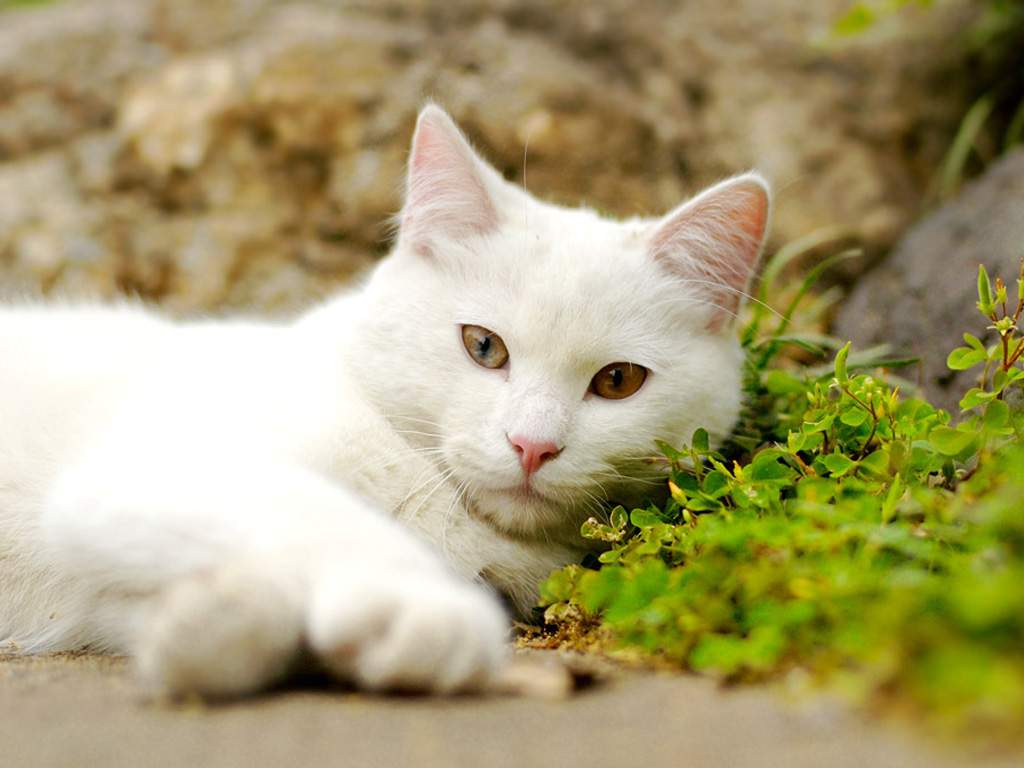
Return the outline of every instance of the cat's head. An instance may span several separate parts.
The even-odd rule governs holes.
[[[466,491],[472,509],[504,530],[530,535],[573,533],[599,500],[639,501],[646,491],[658,486],[655,438],[679,445],[703,425],[718,440],[729,432],[741,407],[741,355],[733,323],[760,252],[769,214],[769,189],[760,175],[746,174],[720,183],[658,219],[611,220],[587,209],[570,209],[543,203],[507,181],[476,155],[450,118],[437,106],[427,106],[419,116],[409,163],[406,203],[400,215],[398,247],[374,274],[367,292],[367,341],[373,346],[374,370],[367,372],[370,393],[412,444],[451,471],[450,481]]]

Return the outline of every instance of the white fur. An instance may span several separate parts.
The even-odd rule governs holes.
[[[149,682],[167,691],[236,694],[266,686],[286,673],[301,648],[310,649],[334,674],[369,688],[459,689],[484,682],[501,664],[506,623],[496,598],[472,581],[485,580],[526,610],[543,576],[580,555],[579,524],[606,500],[635,501],[657,485],[658,468],[649,462],[655,437],[679,443],[702,425],[719,438],[729,431],[740,406],[740,350],[731,332],[708,331],[714,312],[701,281],[715,278],[712,266],[691,283],[660,262],[695,257],[666,249],[656,221],[610,222],[590,211],[547,206],[508,184],[473,154],[445,113],[428,106],[421,115],[410,168],[410,194],[397,247],[363,287],[286,324],[245,321],[168,322],[142,306],[16,306],[0,309],[0,647],[28,653],[85,647],[133,654]],[[639,393],[618,402],[588,394],[589,379],[603,366],[616,360],[644,365],[652,372]],[[483,325],[502,336],[511,355],[507,369],[491,370],[476,366],[462,346],[459,324]],[[533,493],[525,493],[518,457],[505,435],[516,433],[565,447],[532,476]],[[767,205],[762,181],[749,175],[740,182],[751,205]],[[701,242],[714,258],[713,238],[724,229],[720,215]],[[750,271],[721,278],[734,290],[743,290]]]

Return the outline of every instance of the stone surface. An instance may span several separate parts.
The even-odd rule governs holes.
[[[683,676],[628,675],[584,690],[569,699],[519,698],[504,696],[451,698],[374,697],[321,688],[292,689],[234,704],[173,706],[143,702],[122,661],[89,656],[0,660],[0,740],[3,764],[23,768],[72,765],[78,768],[201,766],[209,768],[259,768],[263,766],[415,766],[419,768],[557,766],[672,768],[803,768],[886,767],[914,768],[1007,767],[1020,762],[963,752],[946,744],[929,747],[912,735],[855,718],[833,704],[812,701],[795,708],[765,690],[722,690],[709,680]]]
[[[911,219],[970,97],[956,34],[974,10],[969,0],[955,0],[927,13],[911,7],[872,32],[848,42],[827,41],[830,24],[847,8],[846,0],[660,3],[602,2],[363,0],[91,0],[0,11],[0,286],[49,293],[136,294],[183,313],[241,306],[284,311],[316,298],[367,265],[387,248],[387,218],[397,210],[406,148],[417,108],[430,96],[445,104],[499,169],[544,196],[572,204],[583,200],[616,214],[659,213],[716,178],[750,167],[760,167],[778,183],[775,230],[779,243],[825,225],[846,225],[874,252],[886,246]]]
[[[956,413],[958,399],[971,383],[977,371],[952,374],[945,365],[946,357],[953,348],[962,345],[962,333],[966,330],[982,338],[985,322],[974,307],[977,300],[976,277],[979,264],[984,264],[992,276],[1002,276],[1013,294],[1024,249],[1024,150],[1016,150],[995,163],[984,176],[967,186],[957,198],[932,213],[911,229],[885,261],[861,280],[841,308],[835,324],[835,334],[861,345],[885,342],[921,358],[920,381],[931,400]]]

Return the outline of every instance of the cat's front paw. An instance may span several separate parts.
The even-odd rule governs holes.
[[[483,591],[441,573],[407,573],[374,580],[351,573],[338,572],[323,580],[314,596],[309,625],[309,641],[315,653],[334,675],[370,690],[402,690],[448,692],[477,689],[493,677],[505,659],[508,623],[498,601]]]
[[[270,579],[259,568],[225,567],[218,571],[181,580],[164,594],[138,637],[135,650],[137,668],[148,687],[155,692],[177,696],[195,694],[214,697],[236,696],[261,690],[283,678],[300,652],[303,628],[301,607],[286,582]]]

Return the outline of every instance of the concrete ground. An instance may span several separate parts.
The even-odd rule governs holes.
[[[768,767],[948,768],[1021,765],[1009,759],[996,760],[925,746],[919,737],[871,723],[822,702],[792,707],[767,690],[724,691],[710,681],[689,676],[623,673],[564,697],[540,696],[498,696],[453,698],[377,697],[313,686],[280,691],[237,703],[219,705],[146,703],[123,660],[91,656],[57,656],[36,658],[0,657],[0,767],[35,768],[44,766],[160,768],[166,766],[257,768],[264,766],[425,766],[519,767],[568,766],[633,768]],[[527,657],[524,665],[551,664],[553,657]]]

